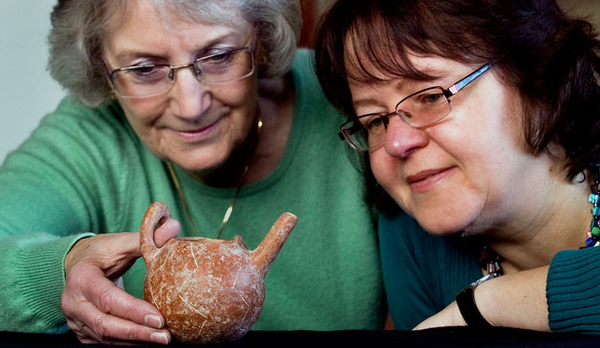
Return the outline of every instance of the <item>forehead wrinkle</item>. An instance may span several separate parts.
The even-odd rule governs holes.
[[[156,3],[155,6],[163,22],[166,26],[173,22],[182,21],[193,24],[223,25],[243,29],[251,24],[243,16],[239,7],[230,0],[222,0],[218,2],[192,1],[168,1]]]
[[[117,60],[126,60],[144,57],[162,57],[168,55],[168,52],[160,50],[160,45],[147,45],[138,40],[132,39],[133,40],[121,42],[117,50],[118,53],[114,55]],[[236,33],[228,31],[224,31],[213,37],[206,38],[206,41],[196,43],[194,42],[190,42],[194,47],[196,51],[205,50],[235,35]]]

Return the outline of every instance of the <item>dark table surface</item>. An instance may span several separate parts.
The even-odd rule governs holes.
[[[309,347],[336,346],[399,347],[600,347],[600,336],[574,335],[543,333],[524,330],[500,328],[484,329],[476,329],[465,327],[451,327],[425,330],[421,331],[316,331],[252,331],[238,341],[207,345],[202,347],[270,347],[305,346]],[[0,332],[0,347],[101,347],[105,345],[84,345],[78,342],[74,334],[70,333],[59,335]],[[139,347],[158,347],[151,344],[140,344]],[[184,346],[174,341],[170,346]]]

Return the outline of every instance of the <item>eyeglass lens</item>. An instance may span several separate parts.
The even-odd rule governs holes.
[[[176,69],[192,68],[194,74],[200,82],[207,84],[216,84],[229,82],[247,77],[253,73],[254,67],[253,53],[250,48],[246,47],[226,51],[200,58],[191,64],[178,66],[162,65],[154,65],[127,67],[115,70],[112,74],[112,81],[117,92],[122,96],[133,96],[137,97],[155,95],[163,92],[170,88],[174,80]]]
[[[367,115],[359,117],[357,121],[351,121],[346,124],[344,135],[350,144],[358,150],[363,151],[381,145],[384,141],[389,118],[397,115],[401,117],[404,122],[414,127],[422,127],[432,124],[441,120],[449,113],[451,108],[449,99],[444,94],[442,88],[434,87],[416,93],[402,100],[396,107],[396,111],[389,114],[378,114]]]

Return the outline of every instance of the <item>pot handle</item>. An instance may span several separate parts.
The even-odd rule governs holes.
[[[156,245],[154,239],[154,232],[157,227],[162,225],[172,217],[169,208],[162,202],[155,202],[150,205],[145,214],[142,221],[140,231],[140,246],[142,255],[147,266],[154,260],[159,250]]]

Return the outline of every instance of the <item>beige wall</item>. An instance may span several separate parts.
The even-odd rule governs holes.
[[[0,165],[9,152],[17,148],[29,135],[45,114],[55,109],[64,93],[57,83],[49,76],[45,69],[48,49],[46,39],[50,26],[50,11],[57,0],[0,0],[0,101],[2,105],[0,113]]]
[[[595,26],[596,30],[600,29],[600,0],[557,0],[557,2],[563,9],[563,10],[572,15],[589,21]]]

